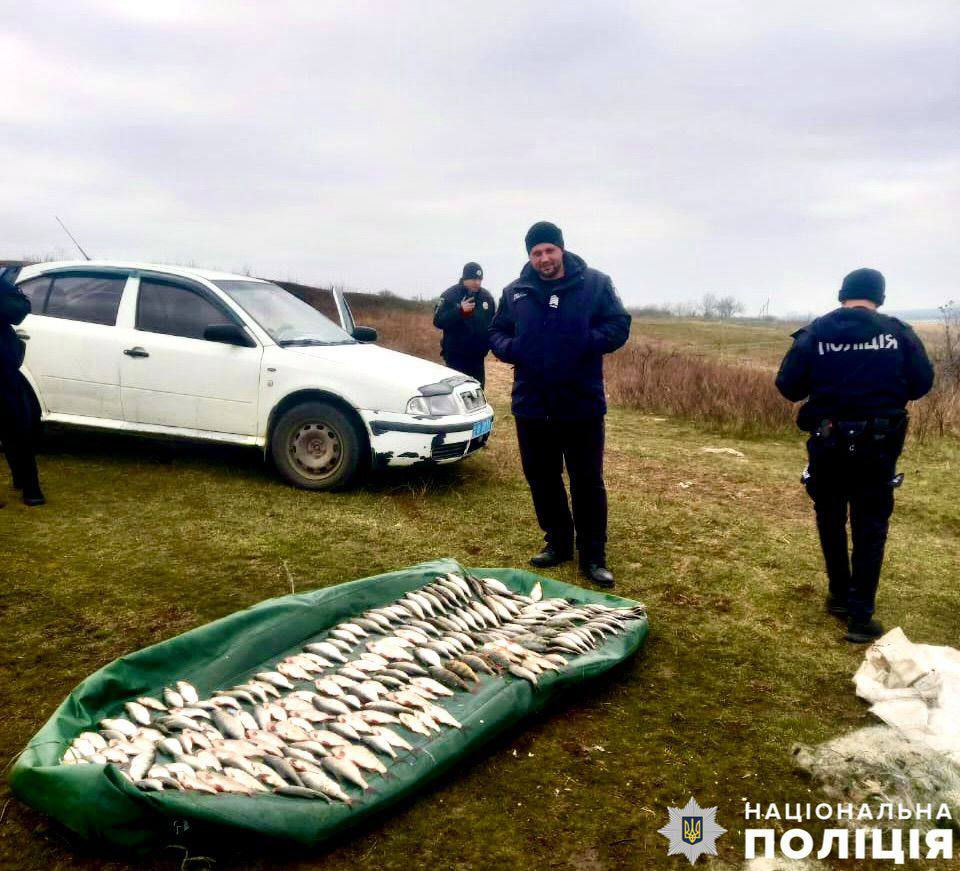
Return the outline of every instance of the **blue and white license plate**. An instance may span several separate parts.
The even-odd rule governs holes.
[[[492,418],[488,418],[477,422],[473,425],[472,434],[471,438],[478,438],[490,432],[492,428]]]

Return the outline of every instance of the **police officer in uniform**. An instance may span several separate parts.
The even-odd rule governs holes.
[[[623,346],[629,335],[631,318],[622,305],[609,275],[588,267],[583,259],[565,249],[561,229],[550,222],[537,222],[524,237],[529,260],[518,278],[504,289],[490,332],[491,348],[498,358],[515,367],[512,400],[523,470],[530,488],[538,522],[545,535],[546,546],[529,561],[537,567],[550,567],[571,559],[575,542],[583,575],[600,586],[612,587],[615,579],[606,566],[607,499],[603,478],[604,416],[606,411],[602,356]],[[564,465],[569,474],[572,518],[563,481]]]
[[[488,330],[495,312],[495,303],[491,294],[482,287],[483,272],[481,266],[473,261],[463,267],[461,281],[443,292],[434,314],[434,326],[442,331],[441,352],[446,365],[475,379],[485,386],[485,358],[489,350]]]
[[[876,311],[885,299],[885,279],[879,271],[861,268],[846,276],[839,293],[840,307],[793,334],[794,344],[784,358],[775,382],[781,393],[791,401],[807,400],[798,414],[798,426],[810,434],[807,444],[809,464],[802,478],[815,506],[817,526],[829,581],[828,612],[848,622],[847,641],[866,644],[885,632],[873,615],[889,521],[894,505],[893,489],[903,480],[895,471],[907,429],[906,403],[924,396],[933,384],[933,370],[921,341],[909,325]],[[848,511],[853,551],[848,556],[847,529]]]
[[[29,506],[42,505],[45,500],[39,484],[33,445],[37,426],[31,390],[20,370],[25,354],[25,344],[15,332],[14,326],[22,322],[31,309],[30,301],[7,277],[8,270],[0,269],[0,437],[16,488],[22,491],[22,501]]]

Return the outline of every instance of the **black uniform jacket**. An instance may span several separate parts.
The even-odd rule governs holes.
[[[794,343],[782,362],[776,380],[779,391],[790,401],[807,400],[798,414],[798,427],[811,433],[825,420],[859,420],[872,417],[902,415],[908,401],[920,398],[930,390],[933,382],[933,370],[922,342],[910,326],[897,319],[863,307],[841,307],[819,318],[793,334]]]
[[[14,370],[19,369],[24,359],[25,343],[17,336],[13,326],[22,322],[32,309],[28,299],[15,285],[0,276],[0,367]]]
[[[516,417],[567,419],[582,419],[604,415],[606,409],[601,356],[622,347],[629,335],[631,316],[624,308],[609,276],[588,267],[583,259],[569,252],[564,252],[564,277],[555,281],[542,281],[529,263],[525,265],[519,278],[504,289],[490,332],[491,348],[497,357],[515,368],[511,409]]]
[[[495,302],[490,292],[482,288],[473,295],[461,282],[444,291],[434,313],[434,326],[443,330],[441,349],[443,357],[448,360],[482,360],[489,351],[488,331],[495,312]],[[462,300],[470,295],[475,298],[476,306],[471,314],[464,314],[460,307]]]

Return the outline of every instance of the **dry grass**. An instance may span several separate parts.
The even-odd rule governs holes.
[[[400,310],[371,304],[366,301],[351,300],[351,307],[358,324],[374,327],[378,332],[380,345],[440,363],[440,331],[433,327],[432,320],[433,311],[431,306],[424,304],[420,307]]]
[[[913,404],[911,410],[913,435],[921,440],[948,435],[960,435],[960,366],[955,349],[951,346],[946,332],[942,326],[927,325],[924,329],[918,330],[927,348],[937,373],[933,390],[922,400]]]
[[[771,371],[759,367],[725,363],[713,358],[694,355],[631,340],[623,349],[610,357],[605,366],[607,389],[612,403],[647,412],[692,419],[744,434],[785,431],[793,427],[792,406],[784,400],[774,385]]]

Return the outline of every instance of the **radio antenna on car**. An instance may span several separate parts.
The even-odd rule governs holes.
[[[59,217],[55,215],[55,217],[59,224],[76,246],[85,259],[85,260],[90,261],[91,259],[76,239],[71,233]]]

